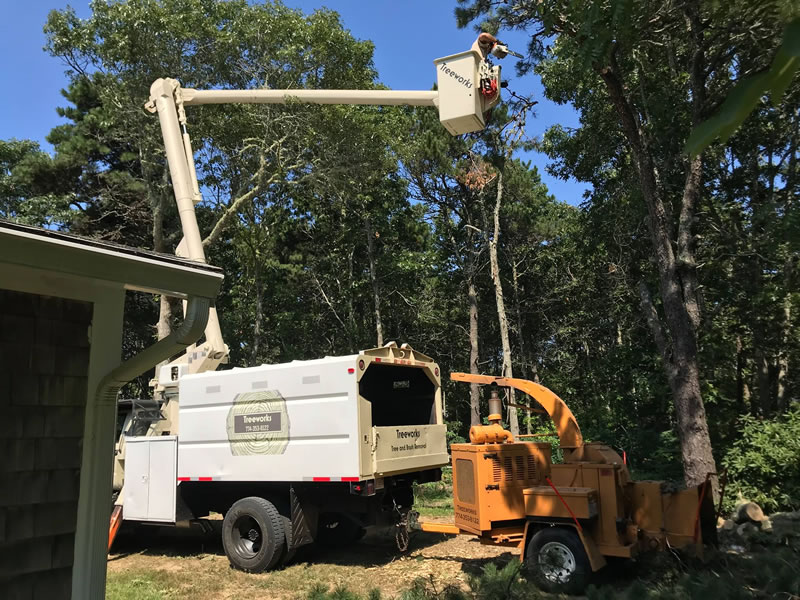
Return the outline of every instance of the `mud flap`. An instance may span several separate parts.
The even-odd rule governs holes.
[[[291,532],[287,537],[287,547],[289,551],[299,548],[299,547],[313,543],[314,539],[314,534],[309,525],[309,517],[294,489],[294,487],[290,487]],[[314,520],[316,523],[316,514]]]

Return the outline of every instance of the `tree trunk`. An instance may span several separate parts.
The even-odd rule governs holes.
[[[157,339],[160,340],[168,336],[172,332],[171,325],[172,309],[170,301],[167,296],[162,294],[160,297],[159,312],[159,319],[157,325]],[[165,364],[170,361],[165,361],[161,363],[161,365]]]
[[[776,407],[777,413],[784,413],[788,407],[786,391],[786,384],[789,372],[789,347],[793,331],[792,326],[791,294],[793,279],[793,265],[790,259],[785,265],[784,283],[783,316],[781,328],[781,346],[778,355],[777,365],[778,369],[777,376]]]
[[[670,342],[661,330],[660,320],[644,286],[640,284],[640,293],[647,320],[660,351],[673,398],[676,413],[685,481],[690,486],[702,484],[707,475],[716,471],[700,384],[696,337],[700,316],[696,282],[692,227],[695,208],[702,189],[702,154],[690,159],[687,166],[678,225],[677,260],[673,249],[672,226],[661,195],[654,162],[644,131],[640,128],[637,115],[631,104],[617,64],[612,54],[611,64],[598,70],[621,122],[637,171],[640,188],[648,210],[648,227],[658,269],[660,294]],[[704,65],[702,33],[697,16],[689,6],[687,13],[694,44],[690,70],[690,81],[694,124],[701,123],[705,94]],[[716,496],[717,481],[714,477],[713,484]]]
[[[758,391],[758,399],[760,415],[765,418],[769,417],[772,411],[772,406],[769,362],[763,347],[759,346],[756,352],[757,371],[756,382],[756,387]]]
[[[364,224],[367,240],[367,249],[371,281],[373,293],[376,334],[378,347],[383,346],[383,328],[380,310],[380,297],[375,256],[375,233],[372,228],[371,219],[368,215],[364,220]]]
[[[502,375],[509,378],[513,377],[508,321],[505,308],[503,292],[499,269],[498,251],[497,247],[500,234],[500,213],[503,197],[503,172],[499,169],[497,177],[496,200],[493,215],[494,226],[493,235],[489,243],[491,276],[494,286],[503,356],[502,361]],[[516,407],[508,406],[508,418],[511,432],[515,436],[519,436],[519,426]],[[509,397],[511,404],[515,403],[515,397],[513,389],[509,389]]]
[[[474,274],[470,273],[468,277],[469,326],[469,338],[470,348],[469,369],[471,374],[479,374],[478,366],[479,356],[479,344],[478,340],[479,336],[478,323],[478,302],[477,293],[474,281]],[[481,425],[479,385],[475,383],[470,383],[470,425]]]
[[[790,332],[791,306],[789,300],[789,294],[787,294],[784,303],[783,343],[778,358],[778,363],[776,399],[776,411],[780,413],[786,412],[787,406],[786,384],[789,372],[789,364],[787,346],[789,340]]]
[[[348,273],[347,306],[348,313],[347,316],[347,324],[348,346],[350,352],[356,352],[355,345],[356,324],[354,305],[354,291],[355,287],[354,276],[354,262],[355,248],[351,247],[348,256]]]
[[[516,317],[516,325],[518,337],[519,350],[519,354],[522,370],[521,374],[523,378],[529,378],[527,366],[528,362],[525,350],[523,326],[521,307],[519,283],[517,264],[515,260],[512,260],[512,283],[514,295],[514,301]],[[531,434],[531,427],[532,413],[527,412],[524,417],[526,433]],[[523,403],[529,406],[531,404],[527,401]]]
[[[749,389],[746,383],[745,372],[746,359],[744,355],[741,335],[737,333],[736,340],[736,378],[737,400],[737,414],[744,414],[745,410],[749,407],[750,398],[749,397]]]
[[[734,522],[739,524],[749,522],[762,522],[765,518],[763,511],[758,504],[751,502],[746,502],[737,506],[734,512]]]
[[[259,359],[261,331],[261,322],[263,318],[263,302],[259,258],[254,251],[254,278],[255,302],[255,317],[253,327],[253,342],[250,362],[251,366],[255,366],[261,362]]]

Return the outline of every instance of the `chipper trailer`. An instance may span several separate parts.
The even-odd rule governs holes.
[[[123,422],[114,460],[115,499],[109,538],[109,548],[122,520],[163,525],[188,524],[212,512],[224,514],[221,539],[232,566],[250,572],[266,570],[290,558],[298,547],[317,541],[347,541],[356,538],[368,524],[395,523],[403,532],[413,503],[412,483],[438,479],[447,460],[439,368],[430,358],[405,345],[390,345],[353,355],[213,372],[229,358],[216,313],[212,308],[203,342],[189,348],[185,355],[157,370],[152,400],[123,403]],[[194,105],[230,103],[285,103],[290,100],[322,104],[413,105],[437,107],[442,125],[455,136],[484,128],[486,112],[500,100],[500,67],[489,63],[490,54],[502,58],[511,52],[490,34],[481,34],[469,51],[435,60],[438,84],[436,91],[351,90],[187,90],[172,78],[154,81],[146,108],[159,116],[174,193],[184,236],[176,251],[181,257],[206,262],[194,205],[202,200],[187,125],[186,108]]]
[[[451,444],[454,524],[423,522],[418,525],[424,531],[477,536],[481,543],[518,548],[536,582],[545,590],[577,592],[584,587],[590,574],[604,567],[609,557],[632,558],[642,551],[692,547],[701,553],[703,542],[716,542],[716,518],[708,480],[698,487],[676,491],[657,481],[633,481],[625,463],[616,451],[604,444],[584,442],[579,426],[567,405],[547,388],[527,380],[460,373],[451,373],[451,380],[490,386],[488,425],[475,425],[469,431],[470,443]],[[557,465],[551,461],[551,443],[515,440],[512,434],[501,426],[502,407],[498,388],[514,388],[532,397],[538,410],[547,414],[554,424],[564,461]]]

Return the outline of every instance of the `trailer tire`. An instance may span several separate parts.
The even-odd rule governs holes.
[[[577,594],[584,591],[592,571],[588,557],[579,536],[573,529],[564,527],[545,527],[537,532],[531,537],[526,554],[526,562],[529,572],[538,586],[545,591],[553,593],[566,593]]]
[[[285,544],[285,535],[282,516],[270,501],[259,497],[247,497],[235,502],[227,512],[223,521],[222,532],[223,547],[232,567],[250,573],[260,572],[271,569],[278,561],[283,553]]]

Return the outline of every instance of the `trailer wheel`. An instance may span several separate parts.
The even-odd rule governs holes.
[[[232,567],[250,573],[265,571],[273,567],[282,555],[285,541],[285,535],[282,516],[271,502],[259,497],[247,497],[236,502],[227,512],[223,521],[222,534],[223,547]]]
[[[527,551],[526,563],[537,585],[545,591],[552,592],[580,593],[585,589],[591,570],[589,560],[582,543],[575,531],[564,527],[547,527],[538,531],[530,540]]]

